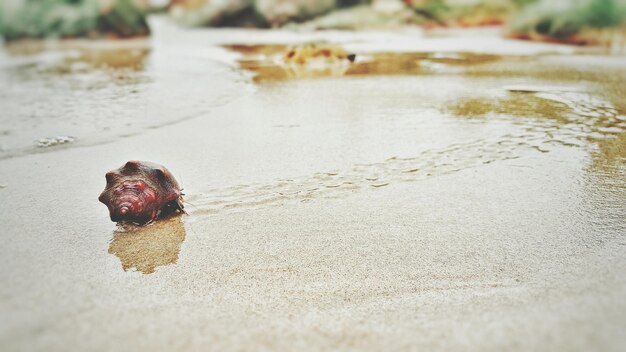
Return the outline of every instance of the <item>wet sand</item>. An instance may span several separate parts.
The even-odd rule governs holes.
[[[250,31],[188,31],[185,41],[175,41],[177,32],[161,23],[143,59],[155,64],[139,70],[86,68],[86,83],[103,82],[101,86],[65,85],[81,75],[40,76],[22,63],[3,67],[1,78],[13,83],[2,94],[6,102],[22,84],[14,75],[27,74],[40,94],[67,87],[40,107],[52,115],[36,115],[33,127],[17,125],[1,141],[5,147],[0,165],[0,222],[2,226],[0,285],[0,343],[6,351],[125,350],[515,350],[584,350],[621,351],[625,348],[626,284],[626,113],[618,100],[623,89],[624,60],[612,56],[580,55],[568,47],[512,42],[482,52],[504,58],[475,65],[438,62],[419,72],[259,80],[252,75],[266,72],[240,69],[236,60],[248,60],[220,44],[244,44]],[[184,185],[189,215],[164,220],[145,228],[121,228],[109,221],[105,207],[96,200],[105,183],[104,173],[130,159],[150,160],[165,164]],[[341,34],[347,48],[364,55],[390,51],[374,33],[367,39]],[[432,53],[433,47],[466,54],[467,41],[423,38],[411,43],[415,52]],[[261,43],[280,44],[312,39],[306,34],[259,35],[254,38]],[[40,149],[32,146],[35,140],[59,134],[76,135],[73,143]],[[92,77],[111,74],[146,79],[118,85]],[[21,103],[9,109],[20,121],[33,114],[32,105]],[[146,106],[128,101],[126,90],[138,89],[139,101],[153,97]],[[137,114],[139,126],[128,133],[116,121],[126,121]],[[54,63],[36,56],[34,61],[48,68],[67,67],[64,60]],[[58,122],[71,92],[70,104],[78,113]],[[400,43],[412,34],[397,33],[389,43]],[[100,125],[90,115],[107,110]],[[273,64],[257,58],[258,68]],[[49,136],[47,126],[61,126]]]

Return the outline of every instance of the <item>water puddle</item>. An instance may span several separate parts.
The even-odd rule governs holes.
[[[372,163],[356,163],[344,169],[322,171],[306,176],[278,180],[274,183],[248,184],[209,190],[189,196],[192,214],[213,213],[292,201],[306,202],[319,198],[340,196],[361,189],[375,189],[402,182],[412,182],[454,173],[472,168],[486,167],[496,162],[549,153],[557,148],[583,148],[595,158],[607,159],[607,155],[594,153],[598,145],[613,145],[604,149],[623,151],[623,136],[626,129],[625,118],[609,99],[602,97],[592,81],[574,84],[569,82],[532,80],[535,84],[517,84],[521,80],[509,79],[507,75],[496,70],[491,77],[470,78],[478,87],[487,85],[491,88],[473,90],[468,87],[456,87],[449,95],[455,98],[421,96],[422,101],[429,101],[431,107],[440,118],[452,117],[452,121],[435,129],[442,133],[451,124],[482,124],[487,129],[502,129],[500,133],[450,144],[440,148],[432,148],[410,156],[394,156]],[[281,81],[287,87],[296,86],[297,79],[314,77],[329,79],[338,90],[349,90],[356,81],[363,85],[365,81],[375,87],[378,81],[369,82],[371,76],[382,75],[400,76],[434,74],[443,80],[450,76],[465,76],[465,68],[469,66],[519,60],[490,55],[420,53],[357,54],[355,61],[343,60],[323,60],[327,65],[335,68],[342,67],[339,71],[323,68],[309,67],[306,62],[295,65],[284,58],[294,49],[286,46],[237,46],[227,47],[242,54],[241,67],[254,73],[254,82]],[[405,91],[387,92],[382,95],[389,98],[406,95]],[[416,113],[424,112],[424,107],[413,104]],[[358,81],[339,78],[353,75]],[[309,101],[318,101],[319,95],[312,95]],[[624,161],[622,156],[614,156],[616,160]],[[433,90],[450,88],[440,87],[432,86]],[[432,65],[445,67],[438,71]],[[309,83],[297,83],[298,88]],[[624,184],[624,179],[616,183]]]
[[[461,53],[366,53],[348,54],[338,46],[324,43],[318,44],[305,43],[301,45],[292,46],[282,45],[226,45],[225,48],[239,53],[243,56],[239,61],[240,66],[254,73],[254,82],[274,81],[299,78],[376,75],[398,75],[455,72],[457,67],[492,62],[504,59],[504,57],[496,55]],[[310,45],[318,45],[321,49],[316,51],[306,50]],[[294,51],[299,59],[291,58]],[[520,60],[520,58],[510,57],[509,60]],[[315,60],[322,55],[325,60]]]
[[[497,98],[478,97],[461,99],[450,104],[449,111],[456,116],[470,118],[485,118],[496,115],[514,116],[518,118],[516,123],[526,125],[528,133],[545,134],[546,143],[561,143],[565,145],[581,146],[581,142],[599,139],[613,138],[626,131],[625,116],[620,114],[612,103],[590,92],[580,92],[544,90],[538,87],[535,92],[512,92],[503,97]]]

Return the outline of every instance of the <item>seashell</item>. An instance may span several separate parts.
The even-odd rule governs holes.
[[[160,216],[177,212],[184,212],[182,191],[178,183],[167,168],[161,165],[149,162],[139,161],[128,161],[124,166],[106,173],[106,187],[99,197],[99,201],[105,204],[109,210],[111,220],[115,222],[130,222],[140,224],[146,224],[156,220]]]

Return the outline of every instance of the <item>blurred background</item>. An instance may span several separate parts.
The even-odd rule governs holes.
[[[420,26],[424,28],[455,27],[467,27],[503,25],[505,36],[523,39],[559,42],[582,45],[610,44],[621,40],[626,26],[626,0],[227,0],[3,0],[0,4],[0,34],[8,41],[24,38],[59,37],[129,37],[150,35],[150,29],[145,18],[148,14],[160,12],[169,14],[176,23],[188,27],[241,27],[268,28],[285,27],[297,30],[337,29],[391,29],[403,26]]]

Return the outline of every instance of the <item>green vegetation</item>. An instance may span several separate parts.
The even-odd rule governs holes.
[[[569,38],[587,29],[601,29],[614,27],[626,22],[626,0],[485,0],[477,1],[443,0],[413,0],[407,2],[419,17],[423,18],[423,22],[433,22],[444,24],[477,25],[503,23],[508,22],[510,29],[516,33],[534,35],[538,35],[560,39]]]
[[[360,28],[361,24],[373,24],[377,26],[413,24],[432,25],[472,26],[506,24],[514,37],[586,43],[586,39],[579,42],[579,34],[589,30],[596,31],[626,24],[626,0],[403,0],[407,6],[401,11],[389,14],[372,11],[371,1],[361,0],[337,0],[336,11],[316,25],[320,27]],[[30,37],[65,37],[114,35],[124,37],[149,34],[149,30],[145,18],[145,9],[139,9],[132,0],[0,0],[0,35],[9,40]],[[233,25],[251,24],[246,20],[246,15],[258,16],[253,7],[254,0],[244,1],[242,9],[249,9],[226,17],[218,11],[209,11],[217,17],[234,18]],[[202,17],[201,8],[190,7],[191,18]],[[227,13],[236,2],[225,2]],[[252,25],[265,26],[255,21]]]
[[[517,15],[510,24],[510,28],[515,32],[541,35],[561,39],[566,39],[575,35],[586,29],[603,29],[618,26],[626,21],[626,2],[618,0],[576,0],[566,1],[542,0],[524,8],[522,12]]]
[[[477,25],[503,23],[514,13],[524,6],[536,0],[486,0],[476,1],[432,0],[413,0],[408,2],[409,6],[414,10],[417,15],[421,17],[426,21],[434,21],[443,24]]]
[[[0,35],[10,40],[28,37],[58,37],[95,36],[105,34],[112,34],[125,37],[136,35],[144,35],[149,33],[144,14],[129,0],[116,0],[111,7],[101,6],[99,0],[1,0],[0,5]]]
[[[439,22],[443,21],[447,15],[450,9],[444,0],[428,0],[426,1],[410,1],[409,4],[414,10],[418,15],[424,17],[425,19],[432,20]]]

